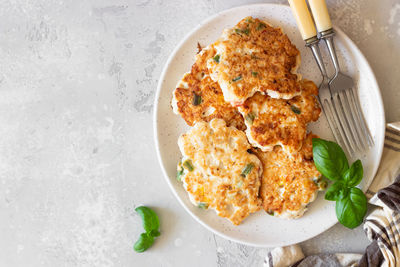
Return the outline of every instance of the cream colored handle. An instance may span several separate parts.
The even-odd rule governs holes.
[[[317,35],[313,20],[311,16],[306,3],[305,0],[288,0],[289,3],[301,34],[304,41]]]
[[[332,25],[328,11],[325,0],[308,0],[312,13],[314,19],[317,27],[318,31],[321,32],[328,30],[332,28]]]

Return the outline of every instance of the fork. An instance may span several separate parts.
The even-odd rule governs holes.
[[[309,0],[310,5],[320,37],[318,39],[316,30],[305,0],[289,0],[289,2],[301,33],[303,39],[311,50],[319,68],[323,79],[319,88],[319,99],[323,110],[325,114],[330,127],[337,142],[343,147],[345,147],[349,154],[352,155],[357,152],[363,152],[373,145],[373,141],[361,112],[360,104],[358,102],[353,91],[354,83],[352,78],[340,72],[339,62],[337,58],[333,40],[334,33],[326,5],[325,0]],[[331,59],[335,69],[335,75],[331,78],[328,77],[322,57],[318,46],[320,39],[324,40],[328,48]]]

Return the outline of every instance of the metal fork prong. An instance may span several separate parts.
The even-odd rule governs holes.
[[[355,143],[359,151],[363,151],[362,150],[367,148],[366,145],[367,142],[363,135],[360,131],[358,125],[358,118],[356,114],[355,114],[350,106],[348,96],[346,92],[350,90],[345,90],[339,93],[343,109],[347,119],[349,123],[350,129],[354,138]]]
[[[336,132],[337,134],[334,134],[337,141],[346,147],[346,150],[351,154],[353,153],[349,143],[345,135],[342,127],[338,119],[338,114],[337,110],[333,101],[325,101],[325,104],[328,108],[331,115],[331,119],[334,123],[333,127],[331,127],[331,129],[334,133]],[[340,138],[337,137],[340,136]]]
[[[332,97],[332,105],[334,110],[335,110],[337,117],[337,123],[339,127],[339,130],[341,130],[342,137],[348,144],[349,150],[348,150],[350,154],[353,154],[356,150],[354,143],[350,138],[352,137],[351,133],[349,129],[348,123],[341,104],[341,101],[338,94],[334,94]]]
[[[335,115],[333,115],[331,107],[328,101],[325,101],[323,104],[321,101],[321,106],[326,117],[330,128],[331,129],[334,136],[335,140],[343,146],[344,144],[344,143],[341,139],[340,134],[338,131],[338,129],[333,117]]]
[[[374,142],[370,133],[363,115],[361,112],[361,108],[358,99],[356,98],[352,88],[351,88],[347,91],[350,93],[351,97],[352,105],[354,105],[356,112],[355,112],[359,120],[359,122],[361,126],[362,131],[364,134],[364,135],[368,141],[368,144],[371,148],[374,144]]]
[[[359,118],[357,114],[357,110],[355,105],[354,104],[354,100],[351,93],[352,89],[351,88],[349,89],[344,91],[345,99],[346,103],[349,107],[351,111],[352,117],[357,134],[358,138],[357,141],[361,148],[366,149],[367,149],[368,145],[368,139],[365,133],[363,132],[361,124],[362,123]]]

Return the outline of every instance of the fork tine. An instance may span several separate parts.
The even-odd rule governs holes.
[[[339,142],[342,147],[343,145],[350,154],[352,154],[351,149],[347,141],[344,137],[343,129],[342,128],[339,123],[337,113],[331,102],[327,100],[326,99],[322,105],[325,113],[330,127],[332,131],[337,142]]]
[[[320,102],[323,109],[323,111],[326,116],[329,126],[332,130],[335,140],[336,140],[343,145],[343,142],[340,137],[340,133],[338,132],[336,124],[334,121],[332,111],[328,101],[325,101],[325,103]]]
[[[363,115],[361,112],[361,108],[359,102],[356,98],[352,88],[350,88],[346,91],[352,96],[350,98],[353,106],[355,107],[355,112],[358,117],[359,125],[361,125],[361,128],[365,138],[367,139],[369,147],[372,147],[374,144],[374,142],[367,126]]]
[[[347,90],[345,90],[339,93],[341,101],[342,106],[351,130],[355,142],[359,151],[361,151],[366,148],[367,141],[361,133],[360,128],[355,126],[358,126],[358,118],[356,114],[355,114],[350,106],[349,101],[347,94]]]
[[[354,127],[356,130],[358,138],[359,136],[358,142],[364,150],[368,148],[368,142],[367,137],[363,131],[362,129],[361,122],[358,117],[356,108],[354,104],[354,99],[352,99],[351,92],[351,88],[349,89],[344,91],[345,100],[350,109],[352,115],[351,116],[354,123],[353,125],[356,127]]]
[[[347,119],[344,113],[344,112],[339,96],[339,94],[334,94],[332,97],[332,105],[334,110],[335,110],[337,117],[337,124],[340,125],[339,129],[342,129],[341,134],[342,132],[342,137],[349,145],[350,150],[348,150],[350,154],[352,154],[356,151],[353,140],[350,139],[352,136],[351,132],[350,132]]]

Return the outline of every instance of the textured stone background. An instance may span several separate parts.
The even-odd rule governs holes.
[[[16,0],[0,2],[0,235],[0,266],[260,266],[268,249],[258,249],[233,243],[213,235],[193,220],[174,198],[163,178],[157,161],[153,140],[152,115],[154,97],[158,78],[169,54],[186,33],[207,17],[227,8],[258,1],[230,0],[185,0],[173,1],[159,0],[107,1],[95,0],[81,1]],[[384,99],[387,121],[400,120],[400,67],[400,3],[395,0],[369,1],[329,0],[329,6],[333,21],[351,37],[364,53],[375,71]],[[337,224],[325,233],[302,244],[306,253],[345,251],[362,252],[368,243],[361,228],[351,231]],[[141,222],[133,209],[141,203],[155,207],[162,220],[162,235],[151,250],[143,254],[136,254],[131,247],[141,231]],[[287,3],[283,0],[270,2]]]

